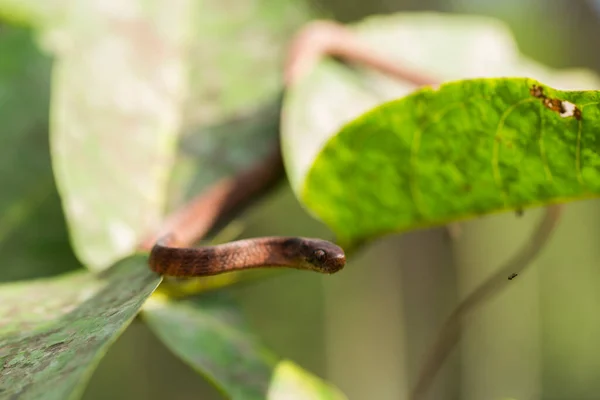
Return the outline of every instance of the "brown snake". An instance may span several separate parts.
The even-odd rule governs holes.
[[[338,271],[344,267],[346,261],[344,251],[336,245],[326,240],[296,237],[265,237],[235,241],[220,245],[191,248],[169,247],[170,237],[164,237],[153,246],[150,256],[149,263],[152,270],[163,275],[182,277],[193,277],[214,275],[233,271],[264,267],[284,267],[321,272],[330,274]]]

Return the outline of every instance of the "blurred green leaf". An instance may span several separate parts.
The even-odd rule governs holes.
[[[48,140],[48,116],[51,60],[40,53],[33,40],[32,32],[26,29],[4,25],[0,34],[0,109],[0,134],[3,142],[0,148],[0,180],[2,187],[0,194],[0,258],[4,261],[0,271],[0,281],[15,280],[52,275],[79,267],[70,245],[63,213],[52,173]]]
[[[98,275],[87,272],[73,273],[55,278],[10,284],[0,285],[0,393],[2,397],[15,397],[32,399],[56,399],[61,400],[77,397],[100,358],[131,321],[147,298],[160,282],[160,278],[148,269],[146,256],[134,256],[122,261],[110,269]]]
[[[34,0],[0,0],[0,16],[11,22],[21,23],[36,27],[42,26],[56,18],[66,9],[67,1],[63,0],[36,1]]]
[[[321,380],[308,373],[292,362],[287,360],[283,360],[278,363],[274,371],[273,377],[270,385],[267,397],[270,400],[304,400],[315,399],[338,400],[346,399],[345,395],[335,388],[324,384]]]
[[[190,95],[186,103],[185,112],[187,125],[217,125],[229,119],[255,110],[257,105],[269,103],[282,89],[283,65],[289,42],[294,34],[298,30],[316,14],[308,1],[252,0],[230,0],[226,2],[218,0],[205,0],[200,7],[195,8],[193,32],[194,39],[190,46],[189,54],[190,80]]]
[[[203,374],[230,398],[237,399],[346,399],[341,392],[299,368],[289,361],[281,361],[269,351],[254,337],[242,316],[237,305],[222,295],[205,295],[195,300],[174,301],[155,296],[146,303],[142,314],[151,328],[172,351],[193,368]]]
[[[596,133],[600,127],[600,93],[595,91],[581,92],[563,92],[544,87],[545,96],[575,104],[582,113],[581,121],[572,116],[563,116],[543,105],[542,99],[532,96],[530,89],[539,82],[533,80],[515,78],[511,79],[482,79],[444,84],[437,92],[428,87],[402,99],[385,104],[347,125],[326,146],[307,177],[303,194],[306,205],[324,220],[346,243],[371,238],[378,235],[432,225],[492,212],[596,196],[600,190],[600,150]]]
[[[158,224],[164,207],[166,186],[181,120],[181,111],[186,83],[185,66],[185,44],[189,37],[191,4],[188,0],[176,3],[162,1],[149,3],[141,1],[72,3],[69,16],[47,35],[46,40],[57,57],[53,73],[51,145],[53,165],[68,221],[75,252],[85,265],[94,269],[103,269],[119,258],[132,252],[139,241]]]
[[[233,175],[258,163],[272,152],[278,144],[281,99],[272,102],[249,113],[226,119],[215,125],[190,127],[181,139],[168,191],[168,209],[174,209],[194,197],[219,180]]]

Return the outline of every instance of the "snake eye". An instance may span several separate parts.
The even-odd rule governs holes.
[[[313,254],[316,260],[320,262],[324,262],[326,260],[327,256],[326,252],[324,250],[320,249],[316,249]]]

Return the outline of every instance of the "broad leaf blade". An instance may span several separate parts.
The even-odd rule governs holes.
[[[33,399],[54,399],[61,400],[77,397],[100,358],[131,321],[148,297],[160,282],[160,278],[147,268],[147,256],[134,256],[122,261],[101,275],[79,272],[55,278],[4,285],[0,286],[0,390],[1,396]]]
[[[68,2],[65,0],[53,0],[41,2],[33,0],[0,0],[0,16],[12,22],[22,23],[37,27],[42,26],[58,16],[65,9]]]
[[[346,399],[341,392],[298,368],[290,362],[283,362],[259,343],[245,322],[237,306],[224,296],[205,295],[195,300],[171,301],[155,296],[147,302],[144,308],[143,315],[151,328],[166,345],[185,362],[209,379],[231,399],[244,399]]]
[[[186,82],[184,50],[190,24],[189,15],[193,3],[187,1],[127,2],[128,7],[115,0],[108,2],[73,3],[68,17],[51,32],[50,48],[57,55],[54,72],[51,113],[52,117],[51,143],[53,164],[69,225],[75,252],[86,266],[95,269],[103,269],[134,250],[137,243],[158,224],[165,202],[166,185],[181,121],[181,110]]]
[[[538,64],[519,54],[517,46],[507,27],[498,21],[490,18],[429,13],[404,13],[400,14],[371,17],[347,27],[353,31],[376,52],[398,63],[438,78],[442,81],[481,77],[525,76],[534,78],[561,89],[579,90],[600,88],[600,79],[589,71],[572,69],[557,71]],[[413,83],[391,78],[367,68],[349,69],[330,60],[325,60],[317,65],[312,72],[294,85],[286,94],[282,125],[282,142],[286,169],[295,193],[300,198],[306,175],[326,142],[345,124],[381,103],[402,97],[417,89]]]
[[[445,84],[437,91],[426,88],[402,99],[382,105],[345,126],[325,147],[307,177],[303,194],[306,205],[318,215],[347,243],[371,238],[383,234],[439,224],[480,214],[595,196],[600,192],[600,148],[598,138],[600,127],[600,93],[595,91],[581,92],[563,92],[543,86],[544,94],[550,98],[572,103],[581,111],[582,117],[565,116],[545,106],[542,99],[532,95],[531,89],[540,82],[523,78],[461,81]]]
[[[288,49],[288,43],[297,31],[315,15],[308,1],[230,0],[226,2],[218,0],[205,0],[200,7],[195,8],[193,41],[190,45],[190,95],[186,103],[186,124],[191,125],[208,125],[219,124],[230,118],[245,114],[268,102],[281,91],[284,59]]]
[[[343,400],[347,397],[338,390],[328,385],[324,385],[322,381],[308,373],[290,361],[284,360],[277,364],[267,396],[268,400],[307,400],[311,399],[334,400]]]

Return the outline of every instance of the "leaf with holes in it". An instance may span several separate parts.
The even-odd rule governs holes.
[[[531,79],[519,78],[461,80],[445,84],[438,89],[424,88],[404,98],[381,105],[348,124],[326,144],[307,175],[301,194],[304,203],[336,232],[343,243],[349,244],[384,234],[444,223],[481,214],[596,196],[600,193],[600,91],[557,91]]]
[[[159,283],[161,279],[147,268],[147,256],[136,255],[126,259],[100,274],[88,272],[77,272],[54,278],[0,285],[0,379],[0,398],[50,399],[62,400],[78,397],[97,362],[127,326]]]
[[[267,399],[272,400],[295,399],[314,399],[343,400],[347,398],[337,389],[324,382],[286,360],[280,360],[256,339],[245,322],[237,305],[227,297],[221,294],[209,294],[194,300],[173,301],[154,295],[144,306],[142,315],[151,328],[167,347],[193,368],[204,375],[229,398],[238,399]]]

